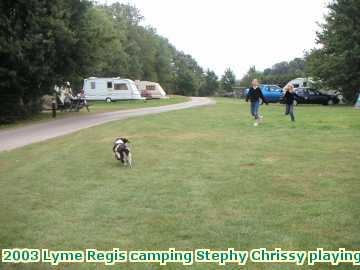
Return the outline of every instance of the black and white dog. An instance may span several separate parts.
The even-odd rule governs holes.
[[[115,158],[120,161],[125,166],[133,167],[132,166],[132,160],[131,153],[129,145],[129,140],[125,138],[117,138],[114,142],[113,149],[114,155],[115,153]]]

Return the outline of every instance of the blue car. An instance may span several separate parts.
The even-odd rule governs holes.
[[[283,89],[280,87],[276,85],[268,85],[263,84],[259,85],[260,88],[264,97],[265,97],[266,101],[270,103],[276,103],[281,101],[283,96]],[[249,89],[246,89],[244,93],[246,96],[249,90]]]

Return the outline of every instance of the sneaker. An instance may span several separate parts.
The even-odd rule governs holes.
[[[254,126],[258,126],[258,123],[256,122],[255,121]]]

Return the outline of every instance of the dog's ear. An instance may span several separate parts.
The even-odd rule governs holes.
[[[125,138],[121,138],[121,139],[124,143],[128,143],[129,141],[129,140]]]

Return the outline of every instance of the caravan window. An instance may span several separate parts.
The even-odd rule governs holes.
[[[128,90],[128,88],[127,84],[123,83],[114,83],[114,90]]]
[[[155,85],[146,85],[146,90],[150,91],[154,91],[155,89]]]
[[[96,88],[96,84],[93,80],[91,83],[91,89],[95,89]]]
[[[112,89],[112,81],[108,81],[107,84],[107,88]]]

